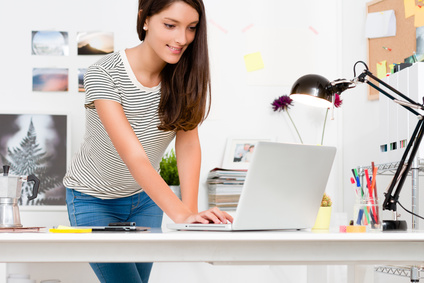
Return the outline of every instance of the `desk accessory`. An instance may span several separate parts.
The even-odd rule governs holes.
[[[30,233],[41,232],[43,231],[45,227],[0,227],[0,233]]]
[[[90,233],[92,232],[91,228],[84,228],[72,227],[60,225],[59,226],[52,228],[49,229],[49,232],[54,233]]]
[[[355,197],[356,199],[353,211],[353,225],[361,225],[367,228],[368,231],[381,231],[380,205],[379,204],[376,186],[377,167],[374,166],[374,162],[372,162],[372,175],[371,177],[367,169],[365,169],[366,180],[364,184],[368,190],[365,190],[361,187],[358,174],[356,169],[352,169],[352,171],[354,178],[351,178],[351,182],[355,187]]]
[[[366,231],[366,226],[360,225],[348,225],[350,226],[346,226],[346,233],[365,233]]]
[[[298,79],[293,85],[290,96],[293,100],[314,106],[334,109],[335,96],[340,94],[347,89],[353,88],[362,83],[366,83],[393,101],[409,111],[417,117],[418,122],[403,155],[393,178],[385,194],[385,198],[382,206],[383,210],[390,210],[394,212],[394,220],[384,220],[382,223],[383,227],[383,231],[390,230],[398,230],[403,231],[407,230],[407,225],[405,220],[398,220],[396,212],[399,195],[406,179],[414,158],[421,142],[424,131],[424,121],[423,116],[413,109],[424,110],[424,104],[417,103],[391,86],[372,74],[369,70],[367,65],[362,61],[357,61],[354,66],[354,80],[338,79],[331,82],[322,76],[314,74],[305,75]],[[356,64],[361,63],[365,66],[365,70],[358,76],[356,76]],[[370,81],[368,78],[373,79],[385,87],[388,91],[386,91]],[[389,91],[402,99],[400,100],[388,92]]]
[[[318,213],[314,226],[311,228],[314,230],[329,230],[331,218],[332,204],[331,198],[325,193],[324,193]]]
[[[31,200],[36,198],[38,194],[38,190],[40,182],[38,178],[34,175],[24,176],[15,176],[9,175],[10,166],[4,164],[3,169],[3,173],[0,177],[0,228],[19,228],[23,227],[20,220],[20,215],[19,211],[18,202],[21,196],[22,186],[23,182],[34,182],[32,189],[32,195],[27,199]]]
[[[119,224],[117,223],[113,223],[109,224],[109,226],[92,226],[88,227],[84,226],[76,226],[72,227],[61,225],[49,229],[49,232],[54,233],[81,233],[104,232],[134,232],[147,231],[151,228],[149,227],[145,227],[137,226],[136,227],[134,222],[126,222],[131,224],[124,226],[114,225],[110,225],[113,224]]]

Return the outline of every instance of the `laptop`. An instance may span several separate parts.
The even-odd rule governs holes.
[[[257,142],[242,190],[233,223],[223,224],[175,223],[166,225],[169,229],[180,230],[242,231],[258,230],[305,229],[313,227],[328,180],[337,149],[329,146],[307,145],[272,142]]]

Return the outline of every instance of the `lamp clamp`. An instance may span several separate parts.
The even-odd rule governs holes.
[[[363,72],[356,78],[355,79],[355,80],[360,82],[361,83],[365,83],[369,80],[366,79],[367,75],[368,75],[367,70],[363,70],[365,71]]]

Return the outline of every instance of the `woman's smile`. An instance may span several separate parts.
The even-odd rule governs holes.
[[[172,53],[175,54],[181,54],[183,50],[183,48],[174,47],[174,46],[167,45],[167,46]]]

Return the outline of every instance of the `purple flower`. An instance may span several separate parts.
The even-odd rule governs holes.
[[[342,103],[342,101],[339,94],[336,93],[335,95],[334,106],[337,108],[341,107]]]
[[[271,104],[273,108],[273,111],[284,111],[290,108],[289,106],[293,106],[292,102],[294,101],[287,95],[283,95],[273,101],[273,103]]]

